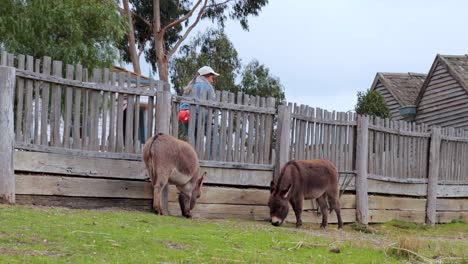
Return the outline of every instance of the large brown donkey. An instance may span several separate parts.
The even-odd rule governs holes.
[[[204,176],[199,175],[199,163],[197,155],[192,146],[186,142],[169,135],[160,133],[146,141],[143,150],[143,157],[153,188],[153,208],[157,214],[168,215],[167,201],[162,201],[161,197],[161,193],[168,183],[176,185],[177,189],[180,191],[179,196],[179,202],[183,217],[191,218],[191,212],[195,206],[197,198],[201,196],[201,189]]]
[[[276,184],[273,180],[271,183],[271,192],[268,204],[270,209],[271,223],[275,226],[280,226],[288,215],[290,202],[296,216],[296,227],[300,227],[302,223],[301,215],[303,210],[303,203],[304,199],[317,199],[322,215],[322,219],[321,228],[326,228],[328,220],[328,203],[330,206],[330,213],[333,209],[337,214],[338,228],[341,229],[343,225],[340,210],[339,193],[338,174],[336,168],[330,161],[324,160],[291,160],[282,167],[281,172]]]

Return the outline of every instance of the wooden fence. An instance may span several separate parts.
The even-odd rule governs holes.
[[[133,204],[151,199],[151,189],[140,157],[143,142],[157,131],[179,136],[181,128],[177,116],[180,103],[189,103],[191,115],[187,139],[199,154],[202,171],[208,171],[206,182],[211,193],[209,199],[202,200],[201,215],[212,216],[232,215],[265,220],[268,216],[265,198],[268,194],[267,188],[281,166],[291,159],[329,159],[337,165],[343,190],[342,205],[346,222],[381,222],[395,218],[430,223],[450,221],[455,218],[468,219],[467,199],[468,195],[468,133],[451,129],[429,128],[423,125],[362,117],[350,112],[333,112],[298,104],[280,105],[277,116],[274,98],[263,98],[217,91],[215,99],[203,100],[172,95],[167,84],[154,80],[144,85],[139,78],[132,80],[128,75],[111,73],[108,69],[88,71],[79,66],[64,65],[47,57],[41,60],[21,55],[16,56],[2,52],[0,65],[16,68],[0,67],[0,99],[11,98],[0,104],[0,122],[6,136],[0,138],[0,162],[14,167],[4,166],[0,176],[0,190],[3,200],[14,202],[16,196],[21,201],[41,201],[45,204],[65,200],[83,205],[97,204],[105,197],[107,205],[119,199],[119,204]],[[171,200],[173,210],[177,202]]]
[[[179,136],[178,106],[182,102],[189,103],[191,112],[195,114],[195,108],[200,106],[200,113],[207,113],[194,116],[190,119],[188,141],[195,146],[201,160],[255,164],[271,164],[271,152],[275,98],[251,97],[242,93],[237,93],[237,98],[231,93],[216,91],[216,97],[211,100],[201,100],[171,95],[167,84],[159,81],[153,81],[143,86],[139,77],[132,80],[129,75],[112,73],[109,69],[93,70],[91,77],[80,65],[66,65],[65,75],[62,71],[63,66],[60,61],[52,61],[48,56],[42,60],[24,56],[3,53],[2,60],[9,66],[16,68],[16,87],[14,103],[15,113],[15,131],[16,147],[23,149],[45,150],[57,148],[82,151],[91,151],[98,156],[107,156],[126,157],[112,153],[140,154],[144,142],[156,132],[164,132]],[[137,155],[125,155],[128,157],[137,157]],[[194,144],[197,140],[204,144]],[[211,149],[214,155],[209,155]]]
[[[339,170],[342,187],[348,190],[355,190],[356,198],[356,221],[363,223],[387,221],[396,218],[429,223],[442,222],[457,218],[468,219],[468,209],[466,205],[468,194],[468,167],[466,160],[468,153],[468,134],[464,131],[457,131],[450,129],[429,128],[424,125],[362,116],[357,116],[353,113],[331,112],[302,105],[291,104],[280,106],[279,113],[277,134],[275,175],[278,176],[278,168],[291,159],[311,159],[324,158],[333,161]],[[350,176],[355,178],[350,185],[344,184]],[[388,195],[407,196],[406,198],[389,197]]]
[[[204,160],[212,160],[242,164],[272,164],[272,153],[273,123],[275,112],[275,99],[250,96],[239,92],[236,98],[235,94],[224,91],[216,91],[216,97],[209,100],[202,100],[194,98],[186,98],[179,96],[173,96],[171,132],[174,136],[178,136],[180,123],[177,120],[177,115],[180,103],[190,103],[190,113],[198,112],[203,114],[192,115],[189,120],[188,131],[188,142],[192,144],[197,152],[199,157]],[[206,98],[206,95],[202,95],[201,98]],[[203,144],[195,144],[200,141]],[[195,109],[199,106],[199,110]]]
[[[109,156],[104,153],[141,153],[142,135],[133,131],[140,131],[141,106],[143,96],[146,103],[151,108],[155,103],[157,91],[163,91],[164,83],[157,81],[151,82],[147,87],[141,87],[138,77],[135,85],[130,82],[130,78],[124,74],[111,73],[109,69],[95,70],[90,77],[87,69],[83,69],[80,65],[66,65],[65,75],[63,71],[64,65],[59,61],[53,61],[48,57],[35,60],[30,56],[19,55],[15,58],[12,54],[3,54],[2,58],[6,57],[7,66],[16,67],[16,88],[14,101],[15,115],[15,139],[17,148],[37,150],[50,150],[56,148],[67,149],[69,153],[85,151],[92,151],[99,156]],[[147,111],[146,118],[146,135],[151,136],[157,129],[153,121],[153,111]]]

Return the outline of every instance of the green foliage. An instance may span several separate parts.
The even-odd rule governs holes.
[[[468,224],[468,221],[466,221],[462,219],[453,219],[451,222],[451,223],[456,224]]]
[[[178,57],[173,59],[170,69],[173,86],[177,94],[181,95],[184,88],[193,77],[197,70],[204,65],[209,65],[222,75],[215,79],[214,85],[216,89],[229,91],[235,93],[240,91],[250,95],[265,97],[275,97],[278,103],[285,99],[284,89],[280,82],[279,78],[271,75],[269,68],[262,64],[256,60],[252,61],[243,68],[239,59],[236,49],[222,30],[215,30],[211,29],[194,38],[188,45],[184,45],[181,49]],[[236,83],[236,79],[240,79],[240,83]]]
[[[170,67],[171,79],[177,94],[181,95],[183,89],[192,78],[198,69],[204,65],[208,65],[221,75],[215,80],[215,88],[221,90],[225,90],[233,92],[239,91],[239,87],[235,84],[235,80],[240,71],[241,64],[236,50],[223,30],[217,30],[209,29],[203,34],[197,36],[187,45],[182,46],[179,52],[180,56],[174,58]]]
[[[87,1],[75,0],[34,0],[30,1],[12,0],[0,0],[0,43],[8,52],[25,54],[39,58],[43,56],[50,56],[55,60],[60,60],[67,64],[74,64],[79,63],[88,68],[103,67],[110,67],[118,57],[118,51],[115,44],[124,36],[126,27],[124,21],[116,11],[116,3],[112,0],[91,0]]]
[[[390,118],[391,116],[390,112],[388,108],[382,95],[374,90],[368,90],[365,92],[359,91],[357,95],[358,99],[357,98],[357,103],[355,107],[356,112],[361,115],[366,115],[375,116],[383,118]]]
[[[242,79],[240,85],[242,93],[243,92],[250,95],[265,97],[272,97],[276,98],[277,105],[285,99],[284,89],[280,82],[280,79],[271,75],[269,69],[265,65],[261,64],[256,60],[252,60],[245,68],[242,74]]]
[[[373,234],[371,233],[376,233],[376,231],[368,226],[367,225],[363,225],[358,223],[352,223],[350,226],[352,230],[353,230],[364,233]]]
[[[134,18],[134,22],[135,40],[139,47],[143,47],[145,59],[152,67],[155,72],[157,68],[156,63],[155,40],[153,34],[153,29],[144,21],[153,21],[153,1],[143,0],[129,0],[131,12],[136,15]],[[187,0],[172,0],[168,1],[160,1],[161,17],[161,24],[166,25],[180,18],[190,11],[190,7],[191,1]],[[165,32],[164,43],[166,50],[170,49],[176,41],[181,38],[182,25],[178,25]],[[128,48],[128,40],[126,36],[119,47],[122,52],[122,59],[126,62],[132,62]]]
[[[209,1],[204,13],[200,19],[210,20],[221,28],[224,28],[225,22],[229,19],[239,21],[243,29],[248,30],[248,16],[258,16],[260,11],[268,2],[268,0],[232,0],[230,1]],[[153,10],[152,1],[142,0],[129,0],[132,6],[131,11],[136,15],[134,19],[135,23],[135,36],[140,47],[144,47],[144,53],[146,61],[150,63],[154,71],[157,71],[156,55],[152,28],[144,20],[149,21],[153,21]],[[187,0],[170,0],[160,2],[161,12],[161,25],[164,26],[181,18],[188,13],[195,4],[195,1]],[[169,29],[164,36],[164,41],[165,49],[169,50],[173,48],[175,43],[183,36],[182,27],[186,28],[194,22],[197,12],[193,16],[184,22],[186,23]],[[122,42],[121,47],[124,51],[123,59],[127,62],[131,62],[128,50],[128,43]]]

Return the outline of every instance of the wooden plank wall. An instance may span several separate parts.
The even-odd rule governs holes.
[[[200,159],[243,164],[272,164],[273,124],[275,112],[275,99],[250,96],[242,93],[235,94],[224,91],[216,91],[216,97],[208,100],[177,96],[173,96],[171,127],[171,135],[182,138],[181,128],[182,124],[176,119],[180,103],[189,103],[191,116],[189,120],[187,141],[193,145]],[[200,98],[206,98],[205,94]]]
[[[424,223],[426,214],[426,199],[421,197],[408,197],[390,196],[378,195],[374,194],[369,196],[369,222],[374,223],[381,223],[389,221],[395,219],[413,222]]]
[[[152,189],[142,162],[138,160],[127,160],[77,156],[35,152],[15,151],[15,166],[17,202],[25,204],[68,206],[76,208],[90,208],[113,207],[143,210],[151,210]],[[208,163],[202,164],[202,172],[206,171],[207,175],[204,193],[195,212],[195,217],[222,218],[236,218],[260,220],[268,220],[268,210],[267,203],[269,194],[268,185],[272,175],[272,169],[257,167],[247,171],[226,167],[216,167]],[[369,179],[369,223],[378,223],[395,219],[419,222],[424,222],[427,184],[389,182]],[[468,194],[460,198],[456,193],[440,190],[438,202],[437,218],[439,222],[446,222],[455,219],[466,219],[468,215],[466,206]],[[340,199],[344,222],[355,222],[355,195],[351,192],[345,192]],[[317,223],[321,220],[311,202],[305,201],[304,206],[304,222]],[[179,216],[180,211],[178,207],[175,188],[171,187],[170,196],[170,213]],[[294,222],[295,218],[292,210],[286,221]],[[335,224],[336,218],[333,212],[330,222]],[[354,182],[346,190],[354,190]],[[243,186],[241,189],[230,186]]]
[[[387,119],[375,118],[370,120],[369,131],[369,152],[368,163],[369,177],[375,179],[391,179],[395,181],[416,183],[427,182],[427,175],[429,140],[430,135],[426,126],[416,124],[402,121],[395,121]]]
[[[437,206],[437,215],[436,213],[437,222],[441,223],[445,223],[450,222],[455,219],[460,219],[468,222],[468,198],[464,198],[438,198],[436,208]],[[468,185],[465,185],[467,189]]]
[[[468,111],[466,111],[466,106],[468,102],[468,95],[466,91],[451,74],[446,64],[438,60],[433,71],[423,96],[417,108],[416,122],[425,124],[429,126],[434,126],[461,128],[466,128],[468,125]]]
[[[386,104],[391,114],[392,120],[397,121],[404,119],[402,118],[404,117],[400,115],[399,109],[401,106],[396,99],[385,86],[380,79],[375,86],[375,90],[381,94],[384,98]]]
[[[48,153],[21,151],[15,151],[15,167],[17,203],[22,204],[68,206],[76,208],[92,208],[113,207],[144,210],[151,210],[152,188],[148,180],[142,160],[126,160],[107,158],[88,157]],[[202,162],[201,172],[207,172],[203,194],[194,213],[195,217],[222,218],[236,218],[262,220],[269,220],[269,211],[267,205],[269,194],[268,186],[273,174],[272,168],[258,166],[245,170],[228,167],[216,167],[212,164]],[[345,194],[342,198],[343,216],[345,222],[354,222],[354,195]],[[170,213],[174,215],[181,215],[176,195],[176,189],[171,185],[169,197]],[[305,206],[304,221],[316,223],[321,220],[312,209],[312,205],[309,201]],[[292,209],[287,221],[295,221]],[[332,215],[330,223],[336,222],[336,217]],[[229,186],[243,186],[243,188],[235,188]]]
[[[354,173],[354,160],[355,150],[354,152],[355,140],[356,114],[351,112],[331,112],[318,108],[314,108],[303,105],[291,104],[290,102],[289,107],[291,111],[290,153],[289,158],[298,160],[305,159],[327,159],[333,162],[336,166],[339,172],[343,174],[350,174]]]

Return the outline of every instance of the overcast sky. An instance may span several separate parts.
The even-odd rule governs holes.
[[[409,72],[428,73],[436,54],[461,55],[468,53],[468,1],[464,0],[284,0],[269,0],[269,4],[262,10],[259,17],[249,18],[250,31],[243,31],[237,22],[228,23],[226,31],[244,65],[255,58],[270,68],[271,73],[279,78],[284,86],[287,101],[331,110],[344,111],[353,110],[356,103],[357,92],[365,90],[369,88],[377,72]],[[143,66],[142,73],[149,72]]]

